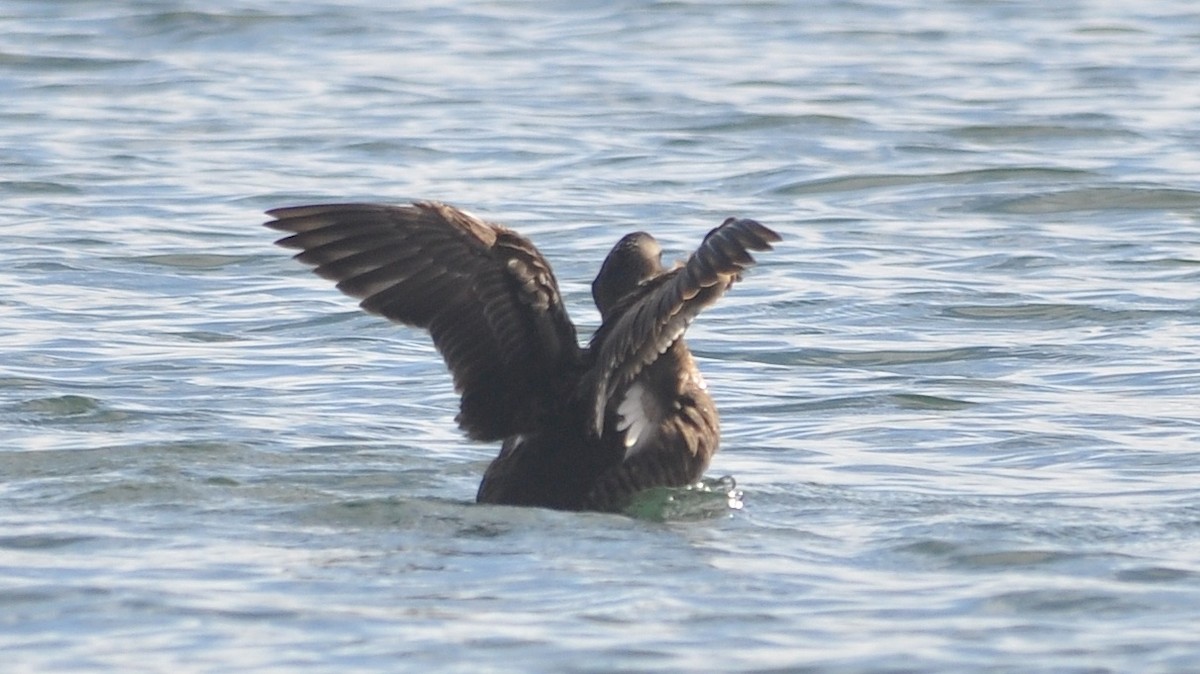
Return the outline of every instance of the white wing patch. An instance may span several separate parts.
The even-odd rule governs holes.
[[[623,442],[626,449],[623,460],[627,460],[644,448],[651,435],[650,425],[654,423],[652,409],[652,396],[648,395],[643,385],[639,382],[635,382],[627,390],[617,408],[618,419],[616,425],[617,430],[624,432]]]

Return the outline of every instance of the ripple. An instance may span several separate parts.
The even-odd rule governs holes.
[[[1195,580],[1199,574],[1195,571],[1161,566],[1142,566],[1122,570],[1116,576],[1118,580],[1134,583],[1149,583],[1153,584],[1162,583],[1175,583],[1183,581]]]
[[[88,536],[53,534],[28,534],[25,535],[0,536],[0,549],[31,551],[46,550],[52,550],[71,547],[94,540],[94,537]]]
[[[946,349],[851,351],[824,349],[807,349],[774,353],[761,353],[745,354],[742,359],[774,365],[860,367],[879,367],[981,360],[1011,357],[1020,353],[1020,350],[991,347],[966,347]]]
[[[125,58],[89,56],[83,57],[4,52],[0,52],[0,66],[17,71],[44,72],[48,70],[88,71],[104,71],[112,69],[122,69],[147,63],[145,60]]]
[[[80,194],[84,191],[74,185],[49,181],[21,181],[1,180],[0,185],[0,191],[10,194],[26,196],[35,195],[63,195]]]
[[[1159,187],[1113,186],[1109,187],[1091,187],[1018,197],[976,199],[972,208],[984,212],[1030,215],[1056,214],[1089,211],[1138,210],[1194,210],[1200,207],[1200,191]]]
[[[1084,590],[1062,589],[1042,589],[1036,590],[1001,593],[986,600],[986,610],[1007,613],[1032,614],[1075,614],[1116,615],[1144,610],[1148,607],[1136,602],[1130,601],[1116,594]]]
[[[6,412],[16,415],[28,415],[56,419],[77,419],[85,417],[92,421],[111,421],[115,419],[105,414],[103,404],[97,399],[85,396],[75,395],[63,395],[50,397],[29,399],[5,408]]]
[[[963,409],[978,404],[970,401],[949,398],[937,396],[920,394],[897,394],[892,397],[900,407],[918,410],[939,410],[946,411]]]
[[[1083,323],[1092,324],[1117,324],[1129,322],[1138,322],[1179,316],[1180,312],[1175,311],[1140,309],[1110,309],[1086,305],[1045,303],[1026,303],[1010,305],[962,305],[941,309],[940,314],[948,317],[973,320],[1026,321],[1042,325]]]
[[[1112,139],[1134,139],[1140,135],[1121,126],[1118,120],[1106,115],[1091,115],[1084,117],[1078,117],[1055,124],[1047,123],[1040,124],[1018,123],[999,125],[980,124],[960,127],[946,132],[951,135],[974,142],[993,144],[1020,142],[1029,143],[1066,140],[1071,141],[1093,141],[1099,138]]]
[[[210,254],[162,254],[158,255],[148,255],[131,258],[132,261],[140,263],[182,269],[215,269],[243,263],[253,259],[249,256],[241,256]]]
[[[936,184],[950,185],[1016,181],[1059,182],[1068,179],[1075,180],[1095,177],[1090,172],[1081,170],[1037,167],[1007,167],[979,169],[941,173],[913,174],[884,174],[845,176],[805,181],[777,188],[777,193],[790,195],[872,190],[879,188],[903,187],[915,185]]]

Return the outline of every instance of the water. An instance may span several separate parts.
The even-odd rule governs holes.
[[[1166,672],[1200,670],[1200,413],[1200,14],[1191,2],[1013,2],[601,3],[446,2],[430,8],[378,2],[12,2],[0,10],[0,646],[7,672],[476,671]],[[688,334],[724,416],[724,445],[711,474],[736,476],[746,507],[714,517],[652,522],[616,516],[473,506],[474,488],[496,447],[466,443],[454,428],[450,380],[425,336],[372,319],[273,246],[261,210],[311,201],[441,199],[521,229],[551,258],[581,333],[597,325],[587,288],[606,249],[625,231],[644,227],[680,257],[726,215],[759,218],[786,239]]]

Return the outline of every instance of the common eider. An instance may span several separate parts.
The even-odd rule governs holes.
[[[681,487],[698,481],[719,446],[718,412],[682,336],[692,320],[726,291],[754,261],[748,251],[767,251],[781,237],[755,220],[729,218],[708,234],[686,263],[664,270],[660,245],[649,233],[637,232],[623,236],[607,256],[591,288],[602,322],[586,348],[580,348],[549,263],[529,240],[512,230],[436,201],[401,206],[357,203],[287,207],[270,210],[267,227],[291,233],[276,244],[300,251],[295,258],[360,302],[362,309],[402,324],[427,329],[451,372],[461,400],[456,422],[472,440],[503,442],[499,455],[486,470],[476,498],[481,503],[535,506],[569,510],[621,511],[636,492],[655,487]]]

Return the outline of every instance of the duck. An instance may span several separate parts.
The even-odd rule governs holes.
[[[293,257],[352,298],[367,312],[428,332],[451,374],[460,399],[456,422],[470,440],[502,443],[499,453],[486,469],[476,495],[477,503],[582,511],[621,512],[639,492],[658,487],[683,487],[698,482],[717,451],[720,439],[719,413],[683,336],[701,310],[715,303],[755,262],[750,252],[769,251],[782,237],[756,220],[730,217],[709,232],[687,260],[668,269],[662,263],[663,250],[655,238],[642,230],[623,236],[607,254],[590,288],[602,321],[585,347],[580,345],[550,263],[526,236],[439,201],[419,201],[407,204],[341,203],[268,209],[266,227],[288,234],[275,244],[298,252]]]

